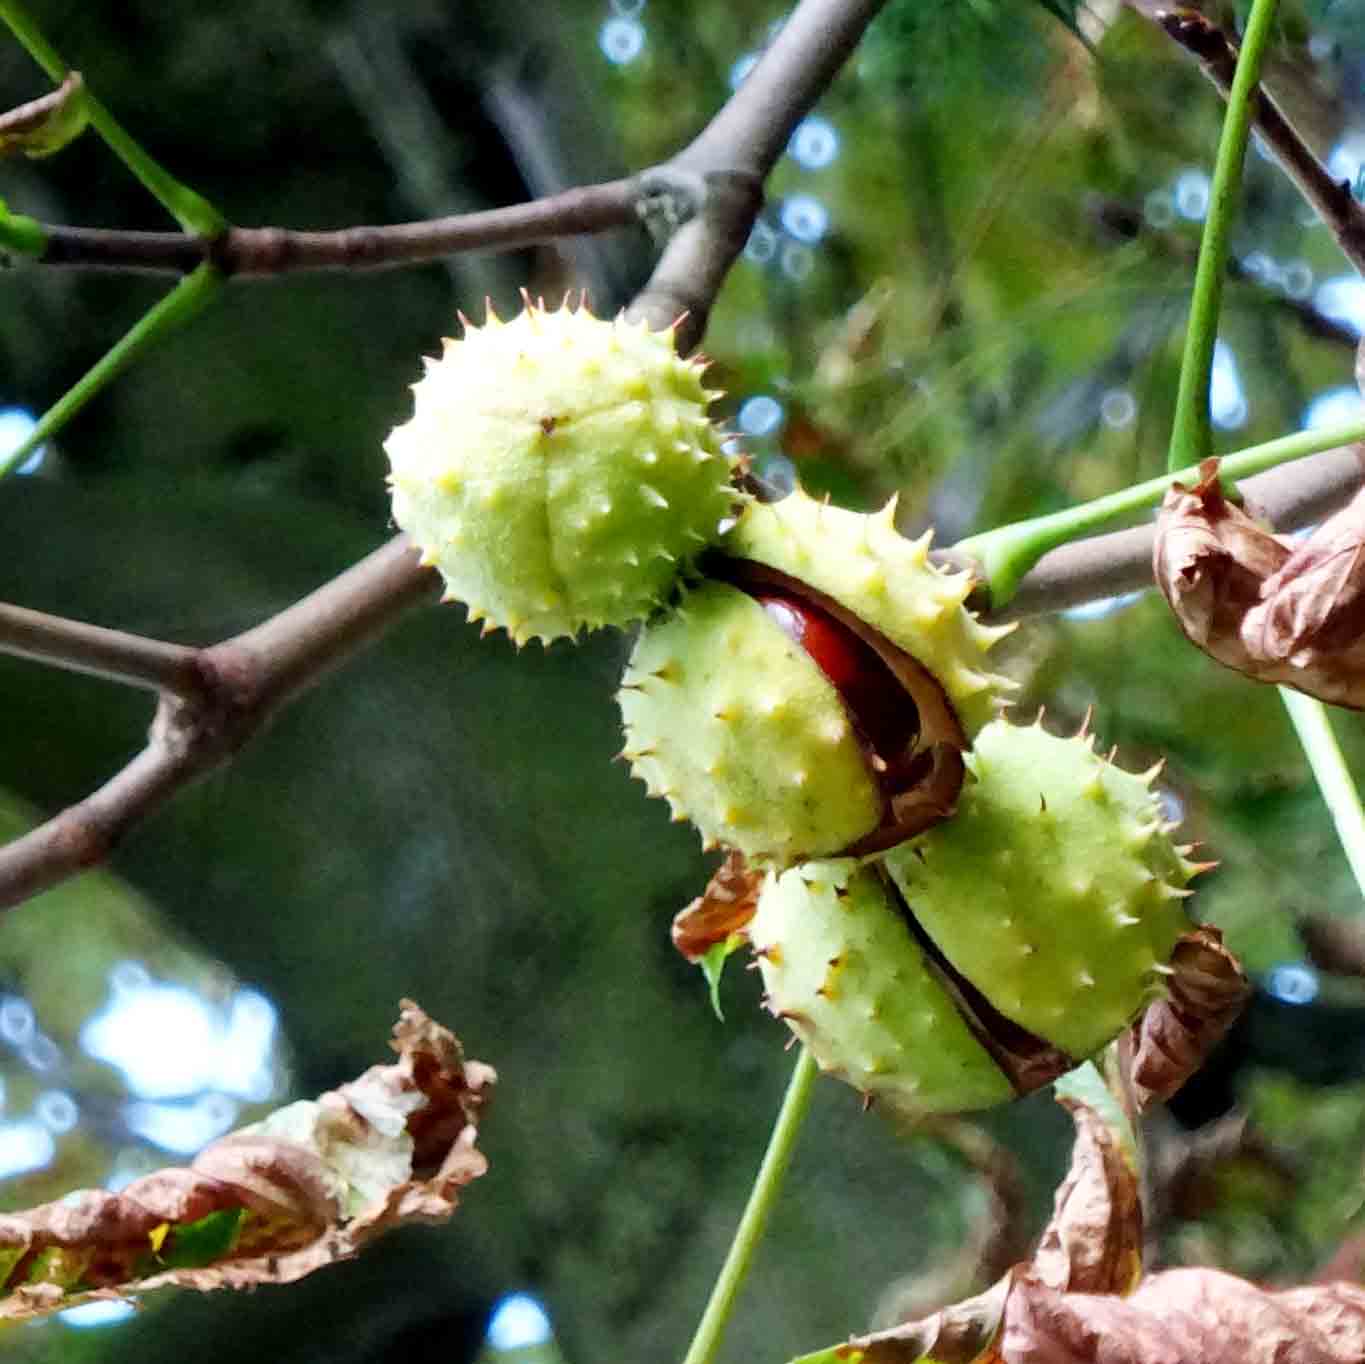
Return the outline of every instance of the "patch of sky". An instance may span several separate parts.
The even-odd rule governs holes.
[[[505,1295],[496,1305],[490,1317],[486,1333],[487,1344],[495,1351],[509,1351],[544,1344],[552,1337],[552,1329],[549,1317],[539,1300],[524,1291]]]
[[[0,1123],[0,1180],[42,1169],[51,1163],[56,1151],[55,1139],[48,1127],[33,1117]]]
[[[1360,420],[1365,417],[1365,402],[1354,385],[1341,385],[1324,391],[1316,395],[1307,405],[1301,419],[1301,427],[1306,430],[1325,429]]]
[[[0,407],[0,459],[4,458],[17,449],[31,434],[37,424],[34,414],[20,407]],[[46,445],[41,445],[14,471],[20,474],[31,474],[39,471],[46,454]]]
[[[58,1313],[58,1318],[65,1326],[76,1329],[102,1328],[122,1322],[136,1313],[138,1307],[130,1301],[93,1301]]]
[[[223,1094],[206,1094],[190,1103],[140,1102],[127,1105],[123,1111],[123,1120],[129,1131],[164,1150],[182,1155],[191,1155],[231,1129],[237,1119],[239,1106]]]
[[[1365,169],[1365,130],[1353,129],[1344,134],[1330,152],[1327,161],[1327,168],[1333,179],[1339,183],[1344,181],[1353,186],[1357,186],[1360,180],[1362,169]]]
[[[1210,384],[1209,401],[1210,415],[1214,426],[1224,430],[1235,430],[1245,425],[1248,418],[1249,410],[1234,351],[1223,340],[1216,341]]]
[[[1322,282],[1314,292],[1313,299],[1314,306],[1319,313],[1348,327],[1358,336],[1365,332],[1365,282],[1352,273],[1335,276]]]
[[[120,1069],[130,1092],[143,1099],[181,1098],[212,1089],[253,1102],[269,1098],[273,1082],[272,1056],[278,1019],[273,1005],[256,990],[237,990],[225,1006],[218,1006],[186,987],[152,981],[135,964],[121,963],[110,972],[111,995],[105,1006],[85,1023],[80,1032],[80,1045],[91,1055]]]

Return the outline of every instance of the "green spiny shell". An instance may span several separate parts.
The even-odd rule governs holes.
[[[471,619],[506,629],[516,642],[576,634],[579,628],[627,624],[644,616],[670,591],[680,567],[714,539],[738,497],[730,481],[732,463],[706,413],[712,394],[702,384],[700,363],[677,357],[672,331],[593,318],[585,307],[549,312],[532,305],[507,324],[490,312],[485,327],[466,326],[463,341],[450,341],[414,389],[415,415],[388,437],[394,518],[445,577],[448,598],[465,602]]]
[[[861,1091],[910,1115],[988,1107],[1014,1097],[1013,1087],[958,1012],[874,870],[847,859],[810,863],[767,879],[748,930],[761,969],[770,1010],[785,1020],[823,1067]]]
[[[666,795],[676,818],[692,820],[706,846],[729,845],[754,860],[787,866],[804,858],[839,855],[880,827],[884,812],[879,788],[852,732],[842,699],[815,662],[739,589],[708,582],[646,625],[630,658],[620,698],[626,733],[624,754],[652,793]],[[981,626],[963,606],[970,577],[940,570],[928,561],[929,536],[910,542],[893,529],[894,501],[874,517],[827,507],[798,491],[774,506],[749,503],[721,547],[727,557],[761,564],[808,585],[871,626],[923,665],[936,678],[969,735],[995,711],[1009,682],[985,669],[985,653],[1008,630]]]
[[[726,584],[705,582],[642,632],[629,662],[618,698],[627,732],[624,754],[651,794],[665,796],[676,819],[690,818],[709,843],[722,843],[755,858],[784,863],[841,850],[878,825],[881,799],[837,692],[809,656],[780,629],[754,599]]]
[[[771,566],[833,598],[922,663],[945,690],[969,737],[998,713],[1002,695],[1015,685],[986,668],[986,653],[1011,627],[984,627],[963,605],[972,587],[971,574],[940,569],[928,559],[932,531],[910,541],[895,531],[895,498],[876,515],[865,515],[818,503],[799,489],[778,503],[749,505],[723,546],[727,554]]]
[[[1024,727],[997,720],[977,734],[955,816],[885,855],[885,864],[919,923],[942,952],[1005,1016],[1080,1060],[1108,1042],[1158,993],[1176,940],[1189,927],[1182,903],[1195,868],[1174,844],[1151,788],[1156,770],[1140,776],[1122,770],[1093,753],[1093,737],[1057,738],[1036,725]]]

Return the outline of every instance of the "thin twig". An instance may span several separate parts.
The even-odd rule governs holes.
[[[795,128],[828,87],[886,0],[802,0],[737,91],[696,139],[670,163],[669,170],[681,178],[696,176],[706,187],[703,212],[683,225],[671,238],[646,287],[631,304],[630,314],[660,328],[685,315],[679,330],[679,347],[690,350],[705,332],[711,306],[727,273],[746,243],[762,204],[763,182],[785,148]]]
[[[1058,611],[1153,586],[1152,561],[1155,530],[1150,524],[1075,541],[1048,552],[1020,581],[1018,589],[1005,606],[984,612],[985,618],[1000,623]],[[1238,486],[1247,501],[1279,531],[1289,531],[1314,523],[1344,504],[1365,482],[1365,447],[1347,447],[1328,451],[1241,481]],[[943,556],[955,563],[953,549]]]
[[[574,235],[593,234],[638,222],[639,180],[627,179],[577,188],[526,203],[422,221],[307,233],[275,227],[232,227],[212,241],[177,233],[121,231],[40,224],[48,244],[35,263],[76,268],[182,274],[209,260],[224,274],[239,278],[259,278],[300,271],[384,269],[435,260],[453,254],[478,250],[505,250]]]
[[[201,692],[195,666],[196,649],[71,620],[8,604],[0,604],[0,652],[45,662],[119,682],[171,693],[189,701]]]
[[[217,645],[178,656],[183,679],[194,678],[198,685],[164,690],[146,747],[121,771],[89,797],[20,838],[0,847],[0,908],[7,908],[104,860],[126,831],[154,813],[187,784],[226,762],[266,724],[276,709],[316,683],[334,666],[351,656],[411,607],[434,596],[439,582],[433,570],[420,567],[417,552],[401,535],[313,593],[255,628]],[[28,614],[36,620],[48,659],[83,629],[89,641],[99,637],[136,638]],[[141,640],[143,662],[171,646]],[[85,669],[72,647],[59,661]],[[121,662],[135,668],[126,650]]]
[[[1359,272],[1365,273],[1365,209],[1355,200],[1349,180],[1337,182],[1263,88],[1253,97],[1253,124],[1261,139],[1302,195],[1332,232],[1343,254]],[[1197,57],[1205,74],[1225,98],[1229,95],[1237,62],[1237,50],[1224,32],[1207,18],[1190,10],[1158,11],[1155,21],[1170,37]]]

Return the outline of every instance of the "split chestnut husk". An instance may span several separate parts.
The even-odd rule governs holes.
[[[952,815],[972,734],[993,715],[1008,683],[985,669],[985,653],[1004,632],[981,626],[964,607],[970,576],[940,569],[928,560],[929,536],[907,541],[893,528],[894,502],[873,517],[824,506],[798,492],[777,505],[749,504],[719,550],[702,561],[703,580],[644,628],[627,668],[619,697],[626,729],[625,756],[650,791],[667,799],[676,819],[691,819],[708,847],[730,847],[761,864],[790,865],[812,857],[870,855],[893,847]]]

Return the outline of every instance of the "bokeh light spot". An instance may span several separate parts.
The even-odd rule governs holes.
[[[618,15],[604,22],[599,34],[599,46],[605,57],[615,65],[625,65],[635,60],[643,50],[645,39],[644,26],[635,18]]]
[[[1265,990],[1281,1002],[1296,1005],[1310,1005],[1318,996],[1320,989],[1319,979],[1316,971],[1305,963],[1286,963],[1274,967],[1265,978]]]
[[[795,161],[805,169],[810,170],[822,169],[832,163],[838,156],[840,143],[838,132],[828,120],[820,116],[812,115],[799,124],[789,142],[789,151]]]
[[[508,1351],[544,1344],[551,1338],[552,1330],[549,1317],[540,1302],[530,1294],[519,1292],[506,1295],[498,1302],[490,1318],[486,1333],[489,1346],[495,1350]]]
[[[66,1326],[77,1329],[86,1329],[106,1327],[125,1321],[138,1310],[131,1301],[93,1301],[58,1313],[58,1319]]]
[[[740,430],[746,435],[752,437],[763,437],[775,433],[780,427],[784,419],[784,409],[777,400],[767,395],[758,395],[745,400],[738,410],[737,421]]]
[[[6,457],[28,439],[37,425],[36,417],[28,410],[18,407],[0,408],[0,458]],[[40,445],[14,470],[19,474],[32,474],[41,467],[46,453],[46,445]]]
[[[780,217],[783,229],[798,242],[810,245],[816,244],[824,237],[829,225],[828,211],[822,202],[811,195],[799,194],[788,197],[783,204]]]

